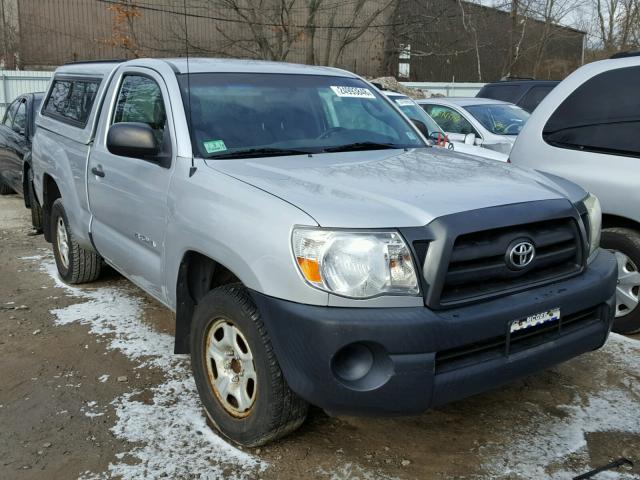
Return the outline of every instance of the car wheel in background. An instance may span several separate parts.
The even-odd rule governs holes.
[[[0,195],[8,195],[14,193],[14,191],[0,179]]]
[[[616,293],[616,317],[613,328],[614,332],[625,334],[640,332],[640,232],[625,228],[608,228],[602,230],[602,247],[612,251],[616,257],[618,265],[618,283]]]
[[[27,192],[25,192],[29,197],[30,210],[31,210],[32,225],[35,230],[40,233],[42,232],[43,224],[43,212],[42,208],[39,203],[35,194],[33,183],[33,174],[31,168],[28,171],[28,177]]]
[[[215,428],[232,441],[243,446],[259,446],[293,432],[304,422],[308,409],[308,404],[289,389],[278,363],[270,340],[257,308],[242,285],[234,284],[219,287],[206,294],[196,307],[191,326],[191,355],[194,378],[207,415]]]
[[[72,232],[69,226],[68,219],[60,197],[53,203],[51,217],[52,239],[54,255],[59,274],[63,281],[70,284],[86,283],[96,280],[100,274],[102,263],[101,257],[97,254],[81,247],[75,240]]]

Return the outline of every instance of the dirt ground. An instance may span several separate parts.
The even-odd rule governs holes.
[[[303,428],[282,442],[257,449],[239,450],[220,439],[206,426],[191,377],[188,356],[172,356],[173,315],[115,272],[106,272],[98,283],[71,289],[57,280],[49,246],[41,236],[30,236],[28,213],[17,196],[0,197],[0,479],[204,478],[271,479],[326,478],[330,479],[493,478],[570,478],[623,456],[635,461],[637,466],[599,475],[593,478],[640,478],[640,340],[613,335],[604,348],[503,388],[411,418],[332,418],[314,408]]]

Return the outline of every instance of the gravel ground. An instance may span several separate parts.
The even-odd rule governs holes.
[[[191,377],[188,356],[172,356],[173,315],[115,272],[107,271],[98,283],[70,289],[58,280],[49,247],[40,236],[29,236],[29,216],[17,196],[0,197],[0,479],[138,478],[321,479],[501,478],[506,479],[569,478],[623,456],[637,461],[635,467],[598,475],[595,479],[640,477],[640,341],[614,335],[604,348],[503,388],[411,418],[332,418],[314,408],[305,425],[295,434],[277,444],[257,449],[238,450],[215,435],[206,425]]]

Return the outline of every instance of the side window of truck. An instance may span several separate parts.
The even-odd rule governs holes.
[[[469,121],[468,121],[459,113],[453,109],[445,106],[439,105],[426,104],[424,107],[427,112],[440,126],[445,132],[464,134],[474,133],[479,136]]]
[[[3,124],[4,125],[9,128],[12,128],[13,120],[17,109],[19,105],[19,101],[15,100],[9,107],[6,112],[4,117]]]
[[[159,145],[163,145],[163,151],[166,142],[165,133],[167,122],[166,112],[161,90],[158,84],[151,78],[140,75],[127,75],[123,79],[118,96],[112,123],[131,122],[144,123],[150,126],[153,130]]]
[[[608,71],[597,75],[585,82],[566,98],[551,116],[543,130],[543,139],[549,144],[556,147],[608,154],[640,157],[640,137],[637,132],[640,126],[640,67],[628,67]]]
[[[92,109],[95,98],[101,81],[97,79],[81,79],[61,78],[59,79],[54,79],[50,93],[47,99],[42,114],[48,116],[55,118],[65,123],[81,128],[85,127]]]
[[[13,130],[20,135],[24,135],[26,128],[26,101],[21,101],[16,112],[13,123]]]

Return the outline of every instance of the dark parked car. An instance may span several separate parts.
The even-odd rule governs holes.
[[[33,226],[37,230],[41,230],[42,222],[42,210],[33,192],[31,162],[31,148],[32,140],[35,130],[35,117],[43,98],[43,93],[28,93],[20,96],[13,101],[8,108],[0,125],[0,195],[6,195],[14,192],[24,197],[26,207],[31,209]]]
[[[483,86],[476,96],[480,98],[487,98],[509,102],[517,105],[526,111],[531,113],[547,95],[560,81],[540,80],[507,80],[487,84]]]

